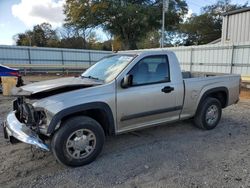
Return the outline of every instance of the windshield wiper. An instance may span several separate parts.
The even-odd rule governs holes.
[[[80,76],[83,78],[87,78],[97,80],[103,81],[102,80],[96,77],[90,76]]]

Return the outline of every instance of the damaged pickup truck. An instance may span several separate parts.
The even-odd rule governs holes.
[[[87,70],[79,77],[72,77],[34,83],[14,89],[12,94],[18,97],[13,103],[13,111],[9,113],[3,125],[5,137],[13,142],[17,140],[37,147],[47,151],[51,151],[58,161],[69,166],[78,166],[87,164],[93,161],[100,153],[104,144],[105,137],[109,135],[115,135],[135,130],[192,118],[197,127],[207,130],[215,128],[220,120],[223,108],[236,103],[239,99],[240,85],[240,75],[227,75],[215,76],[199,73],[181,72],[178,60],[173,52],[164,50],[152,50],[150,51],[131,51],[118,53],[105,57]]]

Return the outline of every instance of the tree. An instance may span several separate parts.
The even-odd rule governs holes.
[[[37,26],[34,26],[32,33],[32,38],[31,36],[32,40],[31,39],[33,46],[44,47],[46,46],[47,40],[46,42],[45,32],[44,32],[42,27],[39,25],[35,25]]]
[[[184,40],[184,44],[186,45],[201,44],[206,44],[217,39],[221,37],[222,23],[222,13],[233,10],[245,7],[247,6],[247,3],[243,5],[231,4],[230,5],[231,0],[220,0],[215,3],[215,4],[203,7],[202,9],[202,13],[201,15],[197,15],[193,14],[190,18],[188,18],[184,24],[181,24],[181,31],[186,34],[186,36]]]
[[[68,25],[64,25],[63,27],[59,29],[59,38],[61,39],[60,42],[60,47],[65,48],[71,48],[82,49],[84,48],[84,44],[86,44],[86,40],[85,42],[84,39],[79,33],[78,30],[73,27]]]
[[[26,31],[25,33],[20,33],[14,36],[14,38],[16,42],[17,45],[24,46],[29,46],[48,47],[58,47],[59,43],[59,40],[57,34],[55,30],[53,30],[51,25],[47,23],[42,23],[42,24],[34,26],[33,29],[33,30]]]
[[[162,1],[158,0],[67,0],[66,5],[64,11],[66,15],[66,22],[78,28],[85,30],[94,26],[102,26],[102,28],[121,40],[123,49],[136,49],[139,41],[146,37],[148,33],[156,29],[159,29],[161,25]],[[166,23],[168,30],[174,30],[178,29],[179,22],[181,22],[184,16],[187,12],[187,3],[183,0],[172,0],[170,4],[170,10],[167,15]]]
[[[232,5],[231,0],[218,0],[216,3],[211,5],[205,6],[201,9],[202,11],[202,13],[206,13],[218,18],[218,20],[222,20],[222,16],[221,14],[226,12],[242,8],[247,7],[248,3],[246,0],[246,3],[242,5],[237,4],[233,4]]]
[[[31,46],[31,42],[29,41],[31,41],[29,37],[26,33],[20,33],[18,34],[17,34],[13,36],[13,40],[16,41],[16,45],[19,46]]]
[[[73,37],[66,38],[62,38],[60,42],[60,46],[58,47],[65,48],[72,48],[79,49],[83,49],[83,43],[86,43],[82,41],[85,40],[81,37],[77,37],[73,36]]]
[[[95,20],[92,14],[91,8],[92,4],[92,0],[66,0],[66,3],[64,7],[64,13],[66,17],[64,26],[67,27],[72,27],[79,34],[80,34],[83,39],[83,48],[86,49],[87,47],[87,39],[91,33],[92,30],[95,25]]]
[[[69,26],[63,25],[65,26],[59,29],[58,30],[59,38],[61,39],[60,42],[59,47],[66,48],[72,48],[83,49],[87,47],[88,49],[101,50],[107,50],[111,51],[111,40],[109,40],[102,42],[99,41],[98,37],[94,31],[91,32],[85,40],[78,32],[80,30],[78,30],[71,26]],[[84,45],[85,43],[85,47]]]
[[[187,39],[185,41],[186,43],[191,44],[206,44],[210,42],[219,38],[220,38],[221,34],[221,24],[218,20],[213,18],[210,14],[206,13],[203,14],[198,16],[194,15],[190,17],[186,23],[182,25],[182,30],[186,33],[187,37]]]
[[[139,43],[137,44],[139,49],[157,48],[158,48],[160,43],[159,44],[161,36],[159,31],[158,30],[154,30],[152,31],[148,33],[147,33],[146,37],[144,37],[141,41],[137,42]]]

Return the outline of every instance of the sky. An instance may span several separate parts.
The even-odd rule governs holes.
[[[44,22],[48,22],[52,25],[54,29],[58,27],[62,26],[63,20],[64,20],[63,7],[65,0],[0,0],[0,45],[14,45],[15,43],[13,39],[13,36],[18,33],[22,33],[27,30],[32,29],[33,26]],[[201,7],[215,3],[218,0],[186,0],[189,10],[189,14],[194,13],[199,14]],[[246,1],[250,5],[250,0],[231,0],[232,3],[244,4]],[[97,35],[102,35],[101,31],[97,31]]]

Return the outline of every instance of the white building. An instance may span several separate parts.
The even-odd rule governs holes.
[[[222,33],[221,42],[222,44],[227,43],[233,43],[246,42],[250,42],[250,7],[245,7],[247,8],[244,8],[228,12],[222,14],[223,16]]]

